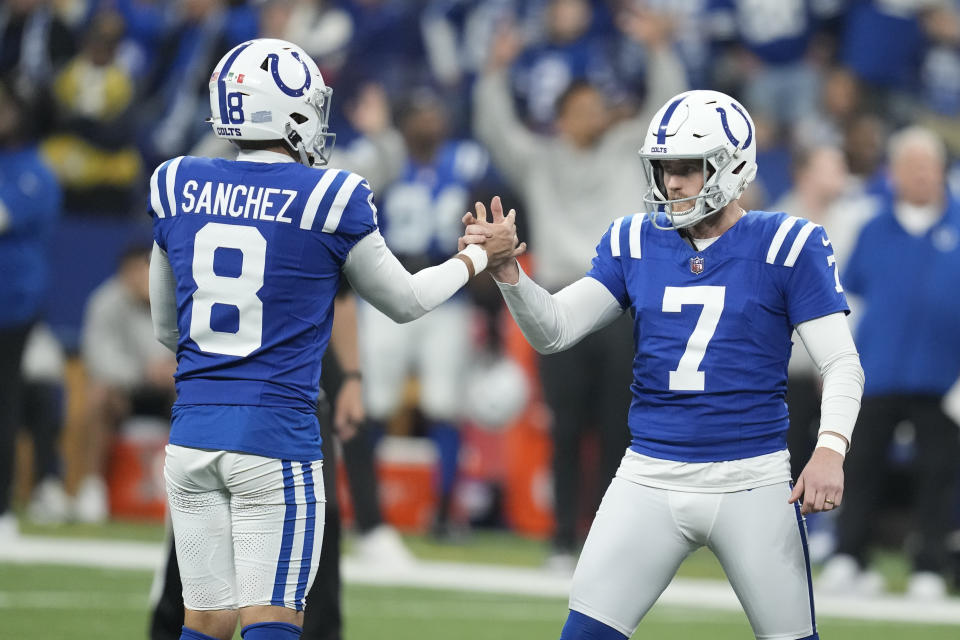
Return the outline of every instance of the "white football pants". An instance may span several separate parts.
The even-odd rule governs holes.
[[[164,473],[185,605],[192,610],[217,610],[259,605],[282,606],[301,611],[317,570],[323,533],[325,495],[320,460],[309,462],[288,461],[235,452],[205,450],[167,445]]]
[[[812,586],[807,553],[805,524],[796,505],[787,504],[791,490],[788,482],[731,493],[694,493],[651,488],[615,476],[604,497],[591,528],[576,569],[571,588],[570,608],[631,636],[641,620],[673,578],[681,562],[693,551],[704,545],[711,549],[719,560],[744,609],[757,638],[792,640],[808,637],[815,632]]]
[[[472,307],[464,301],[455,300],[446,302],[427,314],[409,323],[399,324],[367,303],[359,304],[359,341],[363,362],[365,405],[371,417],[382,420],[390,417],[400,406],[407,376],[415,372],[419,378],[420,408],[429,420],[457,420],[463,412],[463,386],[471,352],[472,338],[471,327]]]

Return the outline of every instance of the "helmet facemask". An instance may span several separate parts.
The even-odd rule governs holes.
[[[307,166],[324,166],[329,162],[337,135],[328,131],[328,126],[332,88],[325,86],[321,88],[315,88],[307,97],[305,102],[313,112],[312,117],[299,113],[290,113],[290,120],[284,126],[285,135],[283,139],[299,156],[301,163]]]
[[[729,152],[721,146],[700,156],[683,156],[653,157],[643,154],[641,160],[649,187],[643,199],[650,209],[648,216],[651,222],[655,227],[666,230],[688,228],[717,213],[741,194],[752,177],[738,175],[747,163],[741,161],[736,163]],[[664,182],[662,161],[691,159],[700,161],[703,180],[703,185],[698,194],[681,198],[670,199]],[[673,211],[678,203],[695,202],[692,208],[681,211]],[[668,225],[661,224],[658,219],[660,213],[665,214],[669,221]],[[732,181],[741,183],[731,189],[728,184]]]

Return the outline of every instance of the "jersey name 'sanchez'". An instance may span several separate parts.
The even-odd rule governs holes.
[[[182,212],[248,218],[285,223],[290,223],[294,221],[285,215],[288,209],[298,194],[296,190],[265,187],[246,186],[241,184],[203,182],[202,186],[198,181],[190,179],[184,185],[182,193],[183,199]]]

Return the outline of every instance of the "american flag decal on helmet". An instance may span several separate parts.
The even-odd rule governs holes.
[[[693,274],[699,275],[703,272],[704,268],[704,258],[700,256],[695,256],[690,259],[690,269]]]

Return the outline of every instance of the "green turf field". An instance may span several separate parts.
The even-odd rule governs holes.
[[[55,640],[138,640],[146,637],[147,601],[152,575],[141,570],[109,570],[69,567],[0,564],[0,640],[26,639]],[[343,596],[347,640],[511,640],[556,640],[566,614],[566,602],[562,599],[405,588],[347,585]],[[539,566],[548,553],[544,544],[502,533],[478,533],[455,545],[440,545],[415,536],[406,540],[415,554],[423,559]],[[751,633],[743,613],[658,605],[644,621],[634,638],[710,638],[714,640],[751,638]],[[826,640],[960,639],[960,627],[933,626],[845,620],[819,619],[821,635]],[[103,527],[24,527],[27,534],[109,539],[162,540],[162,530],[156,526],[113,524]],[[724,579],[718,564],[710,554],[702,551],[689,558],[681,568],[680,576]],[[880,565],[890,585],[902,588],[907,567],[899,555],[883,555]]]
[[[82,640],[126,640],[146,638],[147,596],[152,575],[142,571],[109,571],[68,567],[0,565],[0,639]],[[346,636],[349,640],[448,640],[557,639],[567,609],[563,599],[525,597],[414,589],[347,586],[344,596]],[[716,640],[752,638],[743,614],[657,606],[643,623],[634,638],[709,638]],[[958,627],[944,627],[827,620],[820,621],[822,638],[833,640],[885,640],[902,639],[957,640]]]

